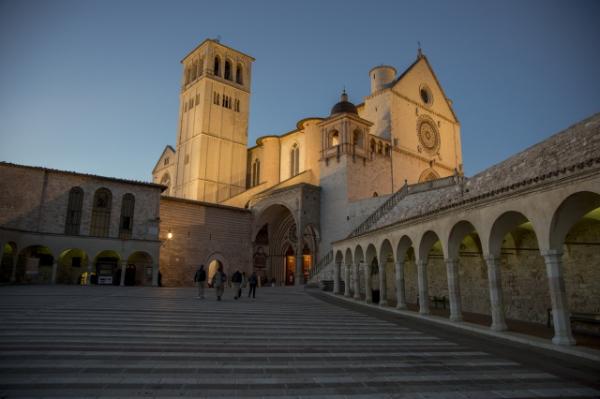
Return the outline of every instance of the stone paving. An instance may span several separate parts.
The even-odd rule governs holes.
[[[200,301],[194,297],[196,291],[189,288],[34,286],[0,286],[0,398],[33,397],[220,397],[399,398],[600,397],[599,365],[581,363],[576,359],[558,358],[505,346],[502,342],[485,341],[397,317],[383,317],[351,304],[339,304],[319,293],[291,288],[259,288],[256,301],[245,297],[235,302],[231,289],[226,292],[224,301],[216,302],[213,290],[207,290],[208,298]],[[553,369],[552,362],[562,366]]]

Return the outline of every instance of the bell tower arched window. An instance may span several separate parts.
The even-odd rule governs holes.
[[[84,194],[82,189],[79,187],[73,187],[69,193],[68,205],[65,226],[65,235],[79,235],[80,233],[81,216],[82,212],[83,198]]]
[[[241,64],[237,64],[236,73],[236,83],[242,85],[243,83],[243,68]]]
[[[336,130],[334,130],[330,132],[329,137],[329,147],[333,147],[339,145],[339,132]]]
[[[228,80],[232,80],[232,73],[231,62],[227,60],[225,61],[224,70],[224,78]]]
[[[358,146],[356,147],[362,148],[363,144],[362,145],[363,140],[362,137],[362,133],[359,129],[355,129],[353,133],[353,145]]]
[[[299,147],[296,143],[292,147],[290,154],[290,177],[293,177],[299,174]]]
[[[217,55],[214,60],[214,66],[213,71],[214,75],[219,76],[221,75],[220,66],[220,59]]]
[[[109,189],[101,188],[96,191],[94,197],[91,221],[90,230],[90,236],[107,237],[109,234],[111,209],[112,203],[112,195]]]

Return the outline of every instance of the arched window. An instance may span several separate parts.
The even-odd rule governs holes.
[[[191,71],[189,67],[185,69],[185,83],[183,84],[187,85],[190,81],[191,77]]]
[[[221,75],[220,68],[220,59],[217,55],[214,60],[214,66],[213,71],[214,75],[219,76]]]
[[[237,64],[236,73],[236,83],[237,83],[241,85],[243,84],[243,68],[241,64]]]
[[[133,226],[133,221],[135,201],[135,198],[132,194],[128,193],[123,195],[121,208],[121,212],[119,232],[119,238],[126,239],[131,238],[132,234]]]
[[[101,188],[95,191],[90,229],[90,236],[107,237],[109,234],[112,197],[111,191],[105,188]]]
[[[259,159],[255,159],[253,163],[252,170],[252,176],[251,185],[252,187],[256,186],[260,184],[260,161]]]
[[[73,187],[69,193],[68,205],[65,226],[65,234],[70,235],[80,235],[80,230],[81,219],[83,200],[83,190],[79,187]]]
[[[167,186],[167,189],[162,193],[165,195],[170,195],[170,176],[167,172],[162,178],[160,182],[161,185]]]
[[[362,147],[362,133],[359,129],[355,129],[353,133],[353,145],[357,146],[358,147]]]
[[[197,61],[194,61],[192,65],[191,72],[191,80],[194,81],[197,77],[197,73],[198,65]]]
[[[232,80],[231,62],[227,60],[225,61],[224,72],[224,78],[228,80]]]
[[[293,177],[299,174],[299,147],[296,143],[292,147],[290,154],[290,177]]]
[[[198,63],[197,66],[197,76],[200,77],[203,73],[204,59],[202,58],[200,58]]]
[[[339,134],[337,130],[334,130],[330,132],[329,137],[329,147],[333,147],[339,145]]]

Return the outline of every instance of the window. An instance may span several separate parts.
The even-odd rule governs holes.
[[[191,68],[191,79],[192,81],[196,80],[197,74],[198,65],[197,67],[197,61],[194,61]]]
[[[185,85],[189,84],[191,77],[191,71],[189,67],[185,69]]]
[[[81,218],[83,201],[83,190],[79,187],[73,187],[69,193],[68,205],[66,218],[65,229],[65,234],[70,235],[79,235],[80,231]]]
[[[221,72],[220,71],[220,59],[217,55],[214,60],[214,66],[213,71],[214,75],[219,76],[220,76]]]
[[[362,147],[362,133],[359,129],[355,129],[353,133],[353,145],[357,146],[358,147]]]
[[[106,237],[109,235],[112,195],[109,189],[103,188],[97,189],[94,196],[90,230],[90,236]]]
[[[204,59],[201,58],[198,63],[197,66],[197,76],[200,77],[202,75],[203,71]]]
[[[127,192],[122,199],[121,212],[119,234],[119,238],[124,239],[131,238],[132,234],[133,226],[133,221],[135,201],[135,197],[131,194]]]
[[[164,162],[164,164],[165,166],[169,164],[169,157],[165,157]]]
[[[235,102],[234,110],[237,112],[240,112],[240,100],[238,99],[236,99]]]
[[[256,186],[260,184],[260,161],[259,159],[255,159],[254,163],[253,161],[252,169],[251,186],[252,187]]]
[[[225,62],[224,73],[224,78],[228,80],[232,80],[231,65],[230,61],[226,60]]]
[[[299,148],[297,144],[293,144],[290,154],[290,177],[293,177],[299,174]]]
[[[241,64],[237,64],[236,73],[236,83],[237,83],[241,85],[243,84],[243,68]]]
[[[219,94],[215,92],[213,95],[213,103],[216,105],[220,105],[220,96]]]
[[[339,134],[337,130],[334,130],[330,132],[329,137],[329,147],[333,147],[339,145]]]
[[[195,98],[195,105],[197,106],[200,102],[200,94],[197,94]]]

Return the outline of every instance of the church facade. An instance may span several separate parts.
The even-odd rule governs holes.
[[[317,262],[326,260],[331,248],[329,243],[346,236],[373,210],[394,192],[405,185],[462,174],[460,124],[426,57],[420,52],[412,65],[399,75],[392,66],[376,66],[364,76],[371,81],[371,92],[360,105],[352,104],[345,92],[331,110],[318,117],[303,117],[290,132],[260,137],[254,146],[248,148],[247,137],[251,75],[253,58],[213,40],[206,40],[182,60],[183,72],[176,147],[166,146],[153,171],[153,181],[169,187],[162,194],[201,203],[204,207],[213,204],[248,209],[252,214],[249,261],[251,268],[268,280],[284,284],[304,283]]]

